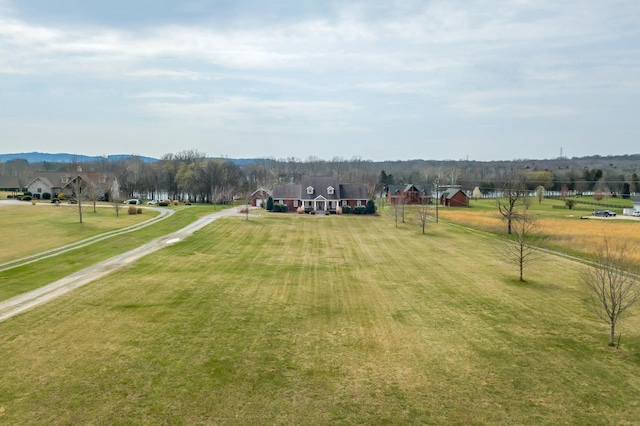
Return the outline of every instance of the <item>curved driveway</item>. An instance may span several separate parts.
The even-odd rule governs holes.
[[[75,249],[84,247],[103,240],[119,235],[135,231],[148,226],[166,218],[174,214],[174,210],[162,208],[155,208],[160,211],[160,215],[136,224],[131,225],[123,228],[103,233],[78,241],[48,250],[3,263],[0,263],[0,272],[21,266],[64,253]]]
[[[139,259],[164,247],[168,244],[178,242],[221,217],[244,215],[239,213],[234,209],[227,209],[203,217],[188,225],[180,230],[154,240],[139,247],[104,261],[83,269],[71,275],[34,290],[4,301],[0,302],[0,321],[5,320],[63,294],[67,293],[90,282],[103,277],[123,267],[131,264]]]

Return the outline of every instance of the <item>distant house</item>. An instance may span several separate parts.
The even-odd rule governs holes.
[[[271,197],[271,192],[263,188],[259,188],[251,194],[251,205],[257,207],[261,207],[266,204],[266,203],[268,199],[270,195]]]
[[[388,185],[386,196],[388,202],[394,204],[427,204],[432,202],[432,196],[428,185],[405,184],[407,185]]]
[[[19,178],[16,176],[0,176],[0,191],[4,191],[11,192],[15,195],[17,193],[22,191],[22,188],[20,184]]]
[[[640,196],[636,196],[633,200],[633,207],[634,211],[640,211]]]
[[[357,184],[340,183],[337,177],[328,177],[303,176],[299,184],[281,184],[275,185],[272,192],[273,203],[286,204],[289,211],[295,211],[301,206],[306,212],[315,211],[335,211],[338,206],[348,206],[352,207],[361,206],[365,206],[368,199],[368,193],[365,185]]]
[[[469,197],[465,192],[458,188],[449,188],[443,192],[440,198],[440,204],[445,206],[458,207],[469,207]]]
[[[74,184],[80,180],[84,181],[92,186],[94,193],[103,197],[108,193],[115,194],[115,198],[119,198],[119,184],[117,179],[114,174],[110,173],[92,172],[85,172],[79,171],[75,173],[67,172],[56,172],[45,171],[37,173],[27,186],[27,191],[31,192],[33,197],[37,199],[42,198],[51,198],[56,197],[62,193],[71,196],[75,196]]]

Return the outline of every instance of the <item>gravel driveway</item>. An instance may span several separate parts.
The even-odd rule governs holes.
[[[32,291],[23,294],[0,302],[0,322],[71,291],[90,282],[94,281],[135,262],[139,259],[168,245],[182,240],[221,217],[236,216],[244,216],[244,214],[237,213],[236,209],[227,209],[209,215],[199,219],[178,231],[152,241],[137,248],[116,256],[104,261],[83,269],[73,274]]]

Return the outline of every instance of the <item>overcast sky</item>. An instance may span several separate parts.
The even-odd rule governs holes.
[[[65,152],[90,155],[135,154],[156,157],[193,148],[210,156],[296,158],[358,157],[375,161],[404,159],[505,160],[565,156],[640,154],[640,0],[423,0],[337,1],[303,0],[109,0],[0,0],[0,152]]]

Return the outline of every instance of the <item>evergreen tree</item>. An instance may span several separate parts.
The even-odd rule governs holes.
[[[374,214],[375,212],[375,202],[371,199],[369,200],[368,200],[366,204],[366,208],[365,213],[368,214]]]

